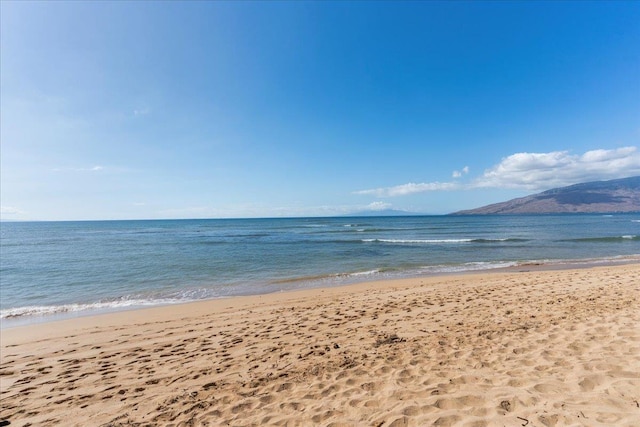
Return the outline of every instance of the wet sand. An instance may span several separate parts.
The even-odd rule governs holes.
[[[567,270],[488,273],[411,279],[211,301],[102,315],[1,330],[0,421],[12,426],[76,425],[81,426],[257,426],[261,425],[322,426],[423,426],[427,425],[496,426],[640,426],[640,264]]]

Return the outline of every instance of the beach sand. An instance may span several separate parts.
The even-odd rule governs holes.
[[[0,420],[11,426],[156,426],[247,426],[270,425],[305,426],[420,426],[435,425],[478,426],[640,426],[640,264],[570,270],[486,273],[401,280],[211,301],[109,314],[1,330]]]

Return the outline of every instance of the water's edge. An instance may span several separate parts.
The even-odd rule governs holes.
[[[298,286],[290,286],[286,289],[274,290],[258,293],[245,293],[221,297],[168,301],[159,300],[155,301],[132,301],[128,304],[89,304],[85,306],[72,304],[67,307],[43,307],[43,313],[32,312],[14,316],[6,315],[0,319],[0,330],[30,325],[39,324],[84,317],[90,317],[103,314],[142,310],[149,308],[235,298],[262,295],[273,293],[292,292],[308,289],[321,289],[369,283],[373,287],[381,283],[391,280],[414,279],[422,277],[431,277],[471,276],[478,274],[530,272],[581,269],[586,269],[598,267],[640,264],[640,254],[636,255],[594,259],[550,260],[531,261],[515,263],[504,263],[504,265],[480,268],[441,270],[418,274],[405,274],[379,278],[366,277],[356,278],[357,275],[343,275],[351,279],[338,282],[334,281],[329,284],[318,281],[313,284],[304,278],[288,281],[286,283],[298,283]]]

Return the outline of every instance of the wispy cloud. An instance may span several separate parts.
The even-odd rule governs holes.
[[[438,191],[467,190],[482,188],[523,189],[521,190],[539,191],[583,182],[621,178],[640,174],[640,154],[635,146],[608,150],[602,149],[588,151],[583,154],[572,154],[568,151],[558,151],[543,153],[516,153],[502,159],[499,163],[485,171],[483,175],[467,183],[451,182],[411,183],[387,187],[356,191],[354,194],[375,196],[380,198],[402,196],[419,193]],[[453,171],[452,178],[458,179],[469,173],[469,167],[467,165],[459,171]]]
[[[460,171],[457,170],[453,171],[452,176],[454,178],[459,178],[469,173],[469,168],[470,167],[466,166]]]
[[[384,202],[378,201],[377,202],[373,202],[366,206],[365,210],[380,211],[392,208],[392,204]]]
[[[621,178],[640,174],[640,154],[635,147],[623,147],[616,149],[608,150],[600,149],[586,152],[581,155],[571,153],[567,151],[559,151],[544,153],[517,153],[502,159],[500,163],[485,171],[483,175],[472,183],[471,188],[501,188],[539,190],[596,180]]]
[[[100,165],[96,165],[92,167],[76,168],[55,168],[51,170],[54,172],[95,172],[105,170],[105,167]]]
[[[454,190],[459,188],[459,184],[452,182],[434,182],[430,183],[410,183],[389,187],[355,191],[354,194],[365,195],[373,195],[377,197],[392,197],[408,195],[418,193],[433,191],[437,191]]]
[[[146,108],[142,108],[136,109],[133,111],[134,116],[144,116],[150,114],[150,109],[145,107]]]
[[[8,206],[0,206],[0,215],[5,216],[21,215],[25,213],[24,212],[17,208]]]
[[[366,211],[381,211],[393,208],[391,203],[380,201],[376,201],[368,204],[338,205],[300,206],[269,206],[249,204],[220,207],[206,207],[208,206],[175,208],[158,211],[154,216],[158,218],[231,218],[254,217],[284,217],[341,216]]]

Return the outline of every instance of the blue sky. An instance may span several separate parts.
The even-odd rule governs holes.
[[[48,2],[2,2],[1,6],[0,145],[1,218],[31,220],[241,217],[338,215],[369,209],[396,209],[437,215],[504,200],[563,185],[640,174],[640,2]]]

